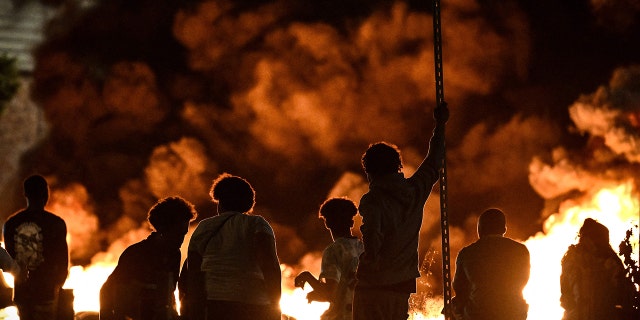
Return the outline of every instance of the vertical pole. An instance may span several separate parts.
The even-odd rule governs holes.
[[[452,315],[451,308],[452,293],[451,284],[451,266],[450,257],[449,234],[448,209],[447,202],[447,183],[446,160],[446,148],[440,173],[440,198],[442,243],[443,275],[443,296],[444,304],[443,313],[446,320],[450,320]],[[434,55],[435,65],[436,99],[436,108],[440,107],[445,103],[444,96],[443,69],[442,60],[442,42],[441,31],[440,8],[440,0],[433,0]]]

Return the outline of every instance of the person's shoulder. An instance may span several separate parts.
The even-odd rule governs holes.
[[[504,237],[504,239],[508,240],[509,243],[515,247],[519,247],[519,248],[528,250],[525,244],[520,241],[510,238]]]
[[[382,195],[381,196],[381,191],[376,188],[370,188],[369,191],[362,195],[362,196],[359,203],[359,210],[362,210],[364,208],[365,212],[366,211],[368,207],[375,207],[379,205],[381,201]]]
[[[6,219],[5,223],[10,223],[22,217],[26,214],[26,209],[22,209],[12,214]]]
[[[244,216],[248,217],[248,220],[256,224],[267,225],[271,226],[270,225],[269,221],[264,217],[258,214],[245,214]]]
[[[146,252],[150,246],[151,244],[149,240],[150,239],[144,239],[140,241],[132,244],[125,248],[122,253],[121,256],[127,256],[136,257],[141,256],[140,252]]]
[[[510,238],[504,237],[503,236],[503,241],[508,249],[506,249],[513,253],[511,254],[516,254],[520,256],[529,256],[530,254],[528,249],[526,245],[523,243],[519,241]]]
[[[64,222],[64,219],[60,216],[52,212],[45,210],[43,214],[53,220],[55,220],[60,222]]]
[[[470,251],[474,250],[475,247],[479,246],[479,240],[477,240],[463,247],[459,252],[459,254],[465,253]]]

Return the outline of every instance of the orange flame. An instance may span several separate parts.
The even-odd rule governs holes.
[[[577,199],[567,200],[560,205],[559,212],[547,218],[543,226],[544,230],[533,236],[525,242],[531,253],[531,276],[528,286],[524,289],[524,294],[530,306],[528,319],[534,320],[543,319],[561,319],[563,311],[559,304],[560,291],[559,278],[561,272],[560,261],[568,246],[576,242],[576,237],[584,219],[594,218],[609,228],[612,246],[615,250],[624,238],[625,232],[631,225],[638,225],[640,209],[638,190],[634,190],[634,184],[631,180],[619,185],[601,189]],[[297,267],[282,265],[283,279],[282,299],[280,303],[283,313],[292,319],[305,320],[319,319],[320,315],[328,308],[328,303],[308,302],[305,295],[312,289],[307,286],[303,288],[294,288],[293,279],[301,269],[309,270],[315,274],[319,273],[321,258],[316,254],[308,254]],[[64,287],[74,289],[74,308],[76,312],[99,310],[99,289],[115,267],[114,259],[104,259],[109,261],[96,261],[87,267],[75,266],[71,267],[69,277]],[[442,307],[442,299],[437,297],[429,300],[426,304],[411,310],[409,320],[432,320],[445,318],[439,313]],[[0,318],[10,320],[19,319],[14,306],[0,310]],[[4,272],[7,283],[13,287],[13,276]],[[638,256],[638,238],[632,243],[635,256]]]

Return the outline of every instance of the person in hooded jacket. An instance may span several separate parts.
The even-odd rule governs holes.
[[[357,320],[384,319],[408,319],[409,295],[416,292],[416,278],[420,277],[418,265],[418,246],[420,229],[422,222],[424,206],[434,185],[439,179],[439,171],[442,167],[444,155],[444,128],[449,116],[448,106],[444,103],[434,110],[435,126],[429,145],[428,154],[412,176],[406,179],[402,171],[402,162],[400,152],[395,145],[385,142],[371,144],[362,157],[362,164],[369,182],[369,191],[360,199],[359,210],[363,223],[360,228],[363,237],[364,251],[360,258],[356,274],[357,282],[354,293],[353,310],[353,318]]]
[[[626,270],[621,260],[610,245],[609,232],[607,227],[591,218],[587,218],[580,229],[578,243],[570,245],[561,261],[562,271],[560,278],[561,292],[560,302],[564,310],[563,320],[598,320],[602,319],[621,320],[638,319],[638,310],[633,308],[633,301],[636,290],[633,283],[626,276]]]

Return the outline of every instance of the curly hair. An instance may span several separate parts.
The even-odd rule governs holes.
[[[246,212],[250,212],[255,204],[255,192],[253,188],[246,179],[226,173],[224,173],[213,181],[209,194],[214,202],[219,204],[223,209],[245,213]]]
[[[192,221],[197,217],[197,213],[193,204],[178,196],[168,197],[161,199],[154,205],[150,208],[148,215],[148,220],[155,230],[163,231],[182,223]]]
[[[397,146],[386,142],[380,142],[370,145],[366,152],[362,155],[362,165],[364,170],[367,174],[382,175],[400,172],[399,171],[403,168],[400,152]]]
[[[324,219],[326,226],[331,229],[338,228],[349,228],[353,226],[353,218],[357,213],[357,207],[353,201],[345,197],[341,197],[339,198],[332,198],[325,201],[321,206],[319,212],[319,217]]]

